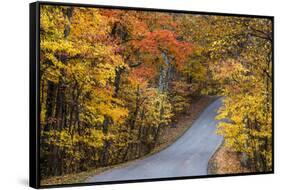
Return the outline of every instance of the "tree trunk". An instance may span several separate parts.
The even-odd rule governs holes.
[[[125,69],[126,68],[117,68],[115,69],[115,73],[114,88],[115,86],[114,90],[115,94],[114,95],[116,98],[118,95],[118,93],[120,88],[121,76]]]
[[[135,111],[133,113],[130,121],[130,125],[131,129],[134,129],[135,127],[135,125],[137,118],[140,106],[140,88],[138,84],[136,92],[136,96]]]

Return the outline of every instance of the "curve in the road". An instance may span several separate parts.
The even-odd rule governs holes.
[[[216,125],[220,122],[215,119],[218,110],[222,103],[222,99],[220,98],[212,103],[204,110],[196,121],[192,124],[191,128],[184,133],[177,141],[165,149],[155,154],[140,160],[138,160],[125,167],[113,169],[91,177],[87,179],[87,182],[119,181],[128,180],[160,178],[207,175],[208,161],[220,145],[224,139],[216,134]]]

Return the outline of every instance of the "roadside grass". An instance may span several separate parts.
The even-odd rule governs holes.
[[[160,134],[159,141],[154,149],[148,154],[140,158],[116,165],[104,167],[93,169],[89,169],[88,171],[60,176],[53,177],[41,180],[41,186],[54,185],[65,184],[82,183],[90,177],[111,169],[124,167],[128,165],[137,160],[143,159],[164,149],[168,147],[172,144],[179,138],[191,127],[193,122],[197,119],[203,110],[210,104],[219,97],[213,96],[201,96],[203,97],[198,97],[194,99],[186,113],[179,115],[177,119],[177,123],[175,127],[168,128]]]

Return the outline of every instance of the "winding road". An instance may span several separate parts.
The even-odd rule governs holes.
[[[140,160],[135,161],[124,167],[110,170],[91,177],[87,179],[87,182],[118,181],[140,179],[163,178],[174,177],[207,175],[208,161],[215,152],[222,142],[223,138],[215,133],[218,122],[215,118],[218,110],[222,103],[222,98],[215,101],[207,107],[193,124],[190,129],[185,132],[178,140],[163,150],[155,154]]]

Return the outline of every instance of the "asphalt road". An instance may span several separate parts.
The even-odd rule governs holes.
[[[216,113],[221,104],[222,99],[218,99],[207,107],[193,124],[190,129],[186,132],[174,143],[165,149],[155,154],[140,160],[131,163],[127,166],[106,171],[100,174],[91,177],[87,179],[87,182],[117,181],[124,180],[142,179],[161,178],[191,176],[196,176],[207,175],[208,161],[220,145],[223,139],[221,136],[216,135],[216,126],[219,121],[215,120]]]

